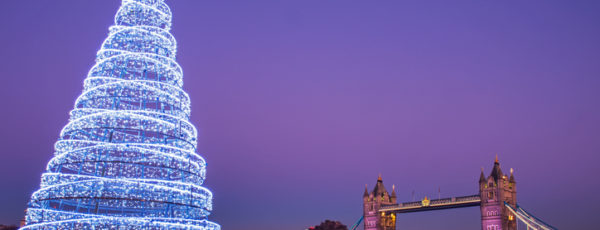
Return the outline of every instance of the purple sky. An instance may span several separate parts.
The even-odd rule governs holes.
[[[174,16],[173,34],[178,40],[178,60],[185,72],[184,87],[193,100],[192,121],[199,130],[199,151],[208,161],[207,185],[215,193],[214,211],[210,218],[220,223],[224,229],[257,230],[301,229],[332,218],[351,226],[362,214],[362,195],[365,183],[372,189],[380,172],[388,189],[395,183],[400,200],[410,201],[413,189],[417,198],[437,196],[439,186],[443,196],[476,194],[480,166],[489,174],[496,152],[506,173],[513,166],[518,186],[518,203],[539,217],[561,229],[590,229],[597,226],[600,146],[600,1],[514,0],[349,1],[345,0],[234,1],[169,0]],[[2,0],[0,4],[0,45],[0,96],[2,103],[0,142],[3,147],[0,156],[0,224],[16,224],[23,215],[31,193],[39,187],[40,177],[53,153],[53,146],[82,87],[87,72],[120,4],[119,0]],[[462,209],[400,215],[397,223],[404,229],[479,229],[479,208]]]

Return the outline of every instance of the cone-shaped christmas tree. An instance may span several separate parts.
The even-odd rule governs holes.
[[[84,91],[77,99],[68,124],[64,127],[55,146],[55,153],[42,177],[40,189],[33,193],[27,212],[25,229],[220,229],[219,225],[206,220],[212,208],[212,193],[201,186],[205,177],[205,160],[196,153],[196,128],[189,122],[190,112],[190,98],[182,89],[182,70],[175,60],[176,42],[170,32],[172,14],[164,0],[123,0],[115,18],[115,23],[97,55],[96,65],[92,67],[84,83]]]

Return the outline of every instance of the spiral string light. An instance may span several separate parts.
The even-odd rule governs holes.
[[[212,209],[212,193],[202,186],[206,172],[204,159],[195,152],[197,143],[197,131],[189,121],[190,113],[190,97],[182,90],[183,80],[182,69],[175,60],[176,42],[170,31],[172,14],[164,0],[122,0],[122,4],[115,17],[115,22],[97,54],[96,64],[92,67],[84,83],[83,93],[77,98],[68,123],[63,129],[55,146],[55,153],[41,179],[40,189],[33,193],[26,216],[26,225],[21,229],[177,229],[220,230],[220,225],[206,220]]]

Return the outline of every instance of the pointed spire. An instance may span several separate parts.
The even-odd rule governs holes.
[[[479,182],[481,183],[485,183],[486,179],[485,181],[484,169],[485,168],[481,167],[481,172]]]
[[[503,177],[504,176],[500,167],[500,163],[499,163],[497,155],[496,156],[496,157],[492,171],[490,177],[491,175],[494,179],[496,181]]]
[[[394,184],[392,188],[392,193],[391,197],[395,197],[394,198],[396,197],[395,186]]]
[[[386,190],[382,180],[381,174],[380,173],[376,184],[374,190],[373,188],[372,194],[376,197],[381,197],[385,195],[386,197],[388,194],[387,190]]]
[[[368,197],[369,195],[368,191],[368,187],[366,183],[365,186],[365,190],[363,196],[364,197]]]
[[[509,182],[511,183],[515,183],[514,174],[513,176],[514,170],[512,167],[510,170],[510,177]]]

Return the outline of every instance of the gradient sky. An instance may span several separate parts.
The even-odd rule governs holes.
[[[443,196],[477,194],[477,182],[481,166],[488,174],[497,153],[504,171],[515,168],[519,203],[526,209],[560,229],[591,229],[597,227],[600,181],[600,41],[600,1],[512,0],[415,0],[349,1],[345,0],[235,1],[168,0],[175,16],[172,32],[178,41],[178,60],[184,70],[184,87],[192,99],[192,121],[199,130],[199,151],[208,161],[207,185],[214,193],[214,211],[210,218],[220,223],[224,229],[257,230],[302,229],[328,219],[339,220],[350,227],[361,215],[364,184],[372,189],[380,172],[388,189],[395,183],[400,201],[410,201],[413,189],[417,198],[437,196],[438,186]],[[82,88],[82,84],[120,4],[119,0],[2,0],[0,4],[0,45],[0,95],[2,102],[0,141],[3,148],[0,154],[0,224],[16,224],[22,217],[31,193],[39,187],[40,177],[53,153],[53,146]],[[479,208],[462,209],[400,215],[397,223],[404,229],[479,229],[480,219]]]

